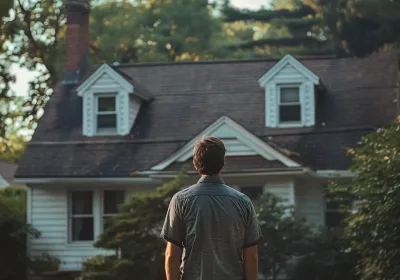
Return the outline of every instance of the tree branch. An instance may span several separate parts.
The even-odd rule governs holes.
[[[26,24],[26,28],[23,27],[23,25],[21,26],[29,40],[31,41],[35,51],[36,55],[40,57],[42,61],[43,62],[44,62],[44,58],[43,53],[38,43],[34,38],[31,29],[31,22],[32,22],[31,18],[32,12],[40,3],[40,1],[36,2],[34,6],[27,11],[23,6],[21,2],[21,0],[18,0],[18,4],[21,10],[21,11],[24,15],[24,20]]]
[[[325,42],[314,39],[316,38],[308,37],[295,37],[293,38],[269,38],[251,41],[242,43],[234,44],[227,46],[227,49],[233,50],[244,49],[248,49],[256,47],[269,46],[292,46],[307,45],[316,44],[321,45],[325,44]]]
[[[252,20],[265,22],[269,22],[274,19],[279,18],[299,18],[304,17],[310,15],[315,15],[316,13],[312,8],[308,6],[304,6],[297,10],[292,10],[284,9],[273,11],[275,10],[268,10],[264,9],[258,11],[242,10],[234,8],[228,6],[228,7],[223,8],[222,12],[225,16],[224,22],[231,22],[245,20]]]

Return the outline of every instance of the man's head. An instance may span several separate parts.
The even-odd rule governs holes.
[[[223,167],[225,162],[225,154],[226,150],[224,145],[222,141],[215,137],[210,136],[206,136],[196,142],[193,155],[193,163],[197,171],[202,175],[215,175],[219,174]]]

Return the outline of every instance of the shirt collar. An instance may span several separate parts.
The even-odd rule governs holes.
[[[211,175],[213,176],[208,175],[204,175],[199,179],[198,183],[209,183],[220,184],[224,184],[224,182],[221,177],[220,175]]]

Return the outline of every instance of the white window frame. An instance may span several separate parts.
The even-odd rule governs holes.
[[[277,106],[276,110],[277,114],[276,119],[277,117],[277,123],[278,127],[286,128],[295,127],[302,127],[303,125],[303,115],[302,113],[304,104],[302,103],[301,88],[301,84],[296,83],[294,84],[283,84],[277,85]],[[280,110],[281,106],[285,106],[286,105],[300,105],[300,121],[296,122],[281,122],[280,117]],[[294,103],[284,103],[284,105],[282,105],[281,100],[281,89],[285,89],[286,88],[297,88],[299,93],[299,102]]]
[[[94,119],[95,129],[95,135],[117,135],[118,133],[118,92],[114,92],[116,93],[94,93],[95,103]],[[116,124],[115,129],[111,129],[102,131],[99,130],[98,123],[98,116],[102,116],[103,115],[115,115],[116,120]],[[108,97],[114,97],[115,101],[115,111],[104,111],[106,112],[99,111],[99,99],[102,98],[106,98]]]
[[[104,214],[104,191],[124,191],[124,201],[126,201],[128,192],[127,188],[121,188],[113,189],[115,188],[86,189],[72,188],[68,190],[68,201],[67,205],[68,211],[66,211],[67,215],[67,244],[74,246],[81,246],[83,245],[92,246],[93,244],[103,232],[104,228],[103,220],[105,216],[112,216],[116,214]],[[72,239],[72,219],[82,217],[89,217],[89,216],[93,218],[94,235],[92,240],[78,241],[80,240],[74,241]],[[88,191],[92,192],[92,214],[76,215],[72,215],[72,192],[80,192],[82,191]]]
[[[70,190],[68,193],[68,243],[77,244],[82,244],[93,243],[96,239],[96,230],[95,223],[96,225],[95,198],[95,190],[85,189],[80,190],[76,189],[74,190]],[[72,220],[75,218],[93,218],[93,239],[91,240],[72,240],[72,234],[73,236],[72,227]],[[75,192],[91,192],[92,194],[92,214],[75,214],[75,216],[72,212],[73,207],[72,206],[72,193],[74,193]]]

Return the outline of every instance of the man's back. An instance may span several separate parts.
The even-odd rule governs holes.
[[[183,280],[244,280],[243,249],[257,244],[261,236],[254,209],[248,197],[232,188],[225,185],[219,176],[203,176],[197,184],[181,191],[174,196],[161,236],[168,241],[184,248],[183,255],[183,261],[181,267]]]

